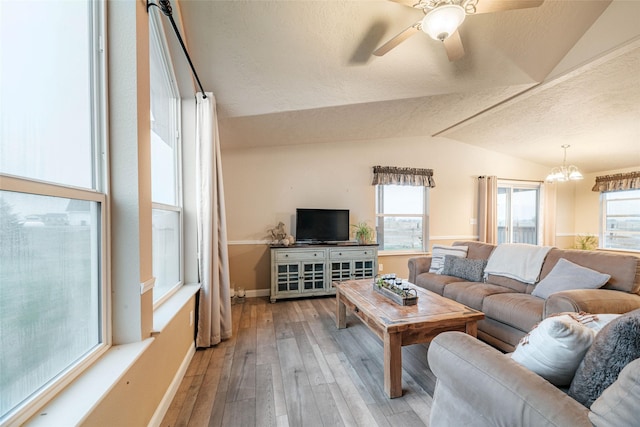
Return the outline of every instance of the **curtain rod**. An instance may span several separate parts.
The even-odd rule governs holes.
[[[147,2],[147,13],[152,5],[153,6],[157,7],[161,10],[164,15],[168,17],[172,25],[174,31],[191,68],[193,74],[203,95],[203,98],[207,98],[206,94],[203,88],[194,66],[189,55],[180,33],[174,20],[172,14],[172,8],[169,0],[159,0],[159,5],[149,0]]]

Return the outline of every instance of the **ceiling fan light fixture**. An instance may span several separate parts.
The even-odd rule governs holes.
[[[455,4],[450,4],[439,6],[429,12],[423,19],[421,23],[421,27],[423,31],[435,40],[443,41],[454,33],[463,22],[466,16],[464,8]]]

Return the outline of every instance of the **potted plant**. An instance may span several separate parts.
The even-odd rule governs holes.
[[[372,242],[374,237],[374,229],[365,222],[358,222],[360,223],[350,225],[354,230],[354,235],[359,244],[367,244]]]
[[[576,236],[575,249],[586,250],[595,250],[598,246],[598,239],[595,235],[587,234],[585,235],[580,235]]]

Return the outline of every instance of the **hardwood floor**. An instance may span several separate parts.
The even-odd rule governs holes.
[[[267,298],[253,298],[232,306],[234,337],[212,348],[197,351],[161,426],[292,426],[427,426],[435,380],[427,365],[425,344],[403,347],[403,397],[388,400],[383,391],[382,342],[357,318],[348,312],[347,329],[337,330],[335,323],[335,297],[323,297],[280,301],[270,304]]]

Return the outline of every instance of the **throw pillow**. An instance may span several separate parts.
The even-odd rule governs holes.
[[[484,269],[486,266],[488,260],[462,258],[445,254],[443,270],[441,274],[451,276],[459,277],[463,279],[475,282],[480,282],[483,278]]]
[[[450,255],[460,257],[465,259],[467,255],[468,247],[466,246],[453,246],[433,245],[432,250],[432,255],[431,265],[429,271],[431,273],[441,274],[444,266],[444,259],[445,255]]]
[[[606,389],[602,394],[590,407],[589,419],[595,426],[608,427],[631,426],[638,424],[638,402],[640,402],[640,359],[637,359],[626,366],[620,373],[616,382]]]
[[[588,408],[612,383],[616,381],[621,370],[630,362],[640,357],[640,309],[636,309],[613,320],[598,332],[592,346],[585,355],[583,361],[577,370],[569,390],[569,395]]]
[[[541,322],[526,336],[522,339],[511,356],[513,360],[541,376],[553,384],[560,387],[569,385],[583,357],[593,342],[596,332],[583,324],[578,313],[566,313],[546,318]]]
[[[596,289],[602,287],[610,279],[610,275],[601,273],[573,263],[561,257],[548,275],[537,284],[532,292],[532,295],[546,299],[553,293],[565,290],[578,289]]]

